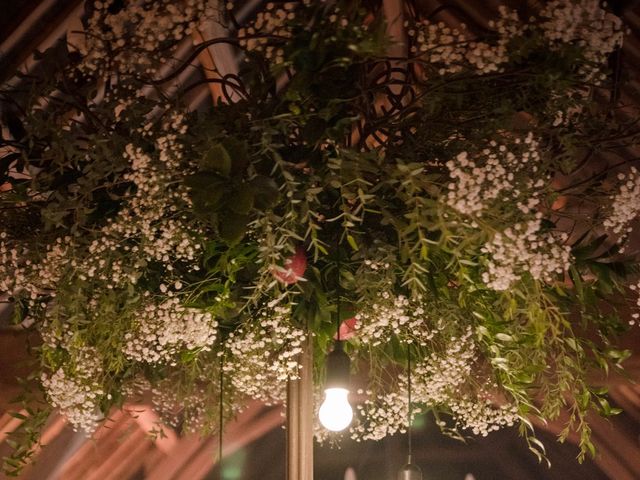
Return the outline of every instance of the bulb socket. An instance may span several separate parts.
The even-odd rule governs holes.
[[[348,356],[344,351],[343,346],[343,342],[337,341],[334,346],[334,350],[327,355],[326,364],[326,374],[325,389],[336,388],[350,389],[350,360]]]

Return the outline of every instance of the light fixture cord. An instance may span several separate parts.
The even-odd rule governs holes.
[[[223,434],[224,412],[223,399],[224,377],[224,355],[220,355],[220,365],[219,388],[219,435],[218,454],[219,472],[219,476],[220,480],[223,480],[222,458],[223,446]]]
[[[408,463],[411,463],[412,455],[412,431],[411,427],[412,421],[412,393],[411,370],[411,346],[409,343],[407,346],[407,370],[408,392]]]
[[[340,342],[341,340],[341,333],[340,331],[341,323],[340,319],[341,315],[341,300],[342,296],[341,275],[341,264],[340,241],[339,235],[336,242],[337,264],[337,310],[336,314],[337,334],[337,341]]]

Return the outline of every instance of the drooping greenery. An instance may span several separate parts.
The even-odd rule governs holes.
[[[356,439],[378,438],[403,428],[406,421],[405,377],[396,375],[411,347],[416,366],[416,398],[423,408],[452,416],[442,429],[483,434],[517,420],[533,451],[544,455],[528,418],[555,419],[564,408],[571,414],[567,429],[580,431],[581,457],[593,450],[586,415],[592,408],[604,415],[614,414],[603,389],[589,382],[593,370],[619,369],[630,353],[616,348],[616,340],[627,328],[628,310],[639,308],[627,293],[638,263],[624,248],[629,222],[640,210],[638,199],[624,193],[638,184],[626,161],[588,176],[594,156],[637,144],[638,132],[604,97],[613,87],[604,60],[620,46],[622,26],[594,2],[559,2],[580,10],[585,24],[570,38],[556,36],[565,17],[541,11],[526,25],[506,9],[491,27],[455,32],[408,11],[406,58],[387,57],[393,44],[379,6],[348,1],[274,6],[228,38],[209,41],[231,43],[242,56],[240,72],[171,85],[179,72],[191,69],[172,58],[191,20],[219,14],[200,3],[191,15],[174,13],[168,2],[96,9],[86,22],[86,45],[70,49],[64,42],[43,54],[41,68],[1,94],[9,137],[3,139],[0,259],[0,287],[14,302],[16,323],[31,317],[45,340],[37,353],[47,406],[29,418],[40,425],[51,407],[60,408],[77,428],[95,429],[102,415],[149,389],[170,424],[177,408],[186,428],[213,432],[217,427],[220,363],[223,359],[225,415],[231,416],[248,397],[277,402],[283,399],[285,380],[297,374],[296,356],[306,336],[312,335],[320,384],[323,357],[333,341],[337,319],[357,318],[346,350],[367,370],[366,400],[350,433]],[[193,112],[188,105],[191,91],[219,84],[225,96],[213,106]],[[6,462],[6,471],[16,473],[29,456],[30,442],[24,442]],[[38,441],[28,420],[23,425],[31,442]],[[157,73],[163,64],[176,74]]]

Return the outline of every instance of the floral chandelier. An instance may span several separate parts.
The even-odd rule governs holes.
[[[619,88],[606,62],[623,44],[624,26],[595,0],[556,0],[525,16],[504,7],[490,25],[445,26],[407,0],[403,5],[402,34],[389,35],[394,19],[385,18],[378,1],[271,2],[241,27],[236,17],[239,5],[193,0],[180,3],[165,0],[128,3],[101,1],[87,4],[85,31],[41,55],[39,71],[1,93],[8,138],[2,139],[6,154],[0,162],[0,291],[11,299],[17,324],[28,319],[43,338],[37,350],[39,385],[7,470],[15,473],[26,462],[50,411],[58,409],[76,429],[93,432],[114,407],[149,391],[166,424],[204,433],[216,432],[220,397],[225,418],[233,417],[250,398],[274,404],[286,401],[286,383],[300,374],[299,355],[308,341],[314,345],[317,410],[320,406],[325,359],[338,330],[354,369],[355,416],[344,437],[374,441],[405,430],[412,415],[431,411],[442,430],[454,435],[484,435],[514,423],[541,459],[545,454],[528,418],[555,419],[563,409],[570,412],[566,432],[579,431],[581,456],[593,451],[586,414],[591,408],[606,416],[615,413],[602,388],[590,384],[591,371],[619,369],[630,353],[616,348],[616,340],[639,316],[637,260],[627,241],[640,208],[640,177],[630,158],[591,174],[593,155],[637,145],[640,136],[627,108],[609,100]],[[241,59],[237,73],[210,69],[189,82],[196,58],[224,44]],[[187,107],[195,91],[208,86],[217,96],[214,107],[196,110]],[[403,368],[411,351],[412,411],[407,398],[408,377]],[[212,24],[226,27],[225,36],[204,35]],[[317,440],[340,439],[317,424]],[[185,56],[181,51],[191,37],[198,40]],[[226,379],[220,396],[220,357]]]

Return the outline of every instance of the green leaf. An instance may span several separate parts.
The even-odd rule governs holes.
[[[200,171],[216,172],[226,177],[231,173],[232,160],[228,152],[222,144],[216,144],[209,149],[209,150],[200,160]]]
[[[503,333],[498,333],[494,336],[499,340],[505,342],[512,342],[514,341],[514,337],[510,335]]]
[[[572,254],[579,260],[590,258],[604,243],[607,239],[609,235],[601,235],[588,244],[583,246],[574,247],[572,250]],[[579,245],[579,242],[576,242],[576,245]]]
[[[241,140],[236,137],[231,137],[231,136],[224,139],[222,143],[228,154],[231,159],[231,174],[235,176],[239,175],[245,172],[250,161],[247,140]]]
[[[544,454],[546,451],[546,449],[544,445],[540,440],[535,437],[531,436],[533,437],[529,437],[529,441],[534,444],[537,449],[538,449],[540,453]]]
[[[234,212],[241,215],[247,215],[251,210],[254,204],[254,193],[252,188],[248,185],[244,184],[237,190],[233,194],[228,203],[230,209]]]
[[[254,206],[263,211],[273,207],[279,199],[279,192],[277,184],[272,178],[264,176],[258,176],[252,179],[250,183],[252,187],[254,196]]]
[[[589,404],[591,400],[591,393],[587,390],[583,390],[578,397],[578,401],[580,406],[583,410],[586,410],[589,406]]]
[[[613,349],[614,348],[610,349],[606,352],[608,356],[612,359],[615,359],[618,363],[623,361],[627,359],[631,356],[632,352],[629,350],[625,350]]]
[[[226,180],[219,175],[210,171],[202,171],[189,176],[184,181],[185,185],[193,190],[207,191],[216,190],[227,182]]]
[[[354,251],[358,251],[359,249],[359,247],[356,241],[353,236],[349,234],[348,236],[347,234],[347,240],[349,244]]]
[[[220,218],[219,227],[221,237],[227,242],[231,244],[239,242],[245,234],[249,220],[248,215],[241,215],[230,212]]]
[[[194,213],[205,220],[210,221],[215,217],[214,212],[220,208],[223,204],[223,196],[226,190],[224,179],[215,173],[207,172],[200,172],[190,176],[185,179],[185,185],[191,189],[189,193],[193,203]]]

